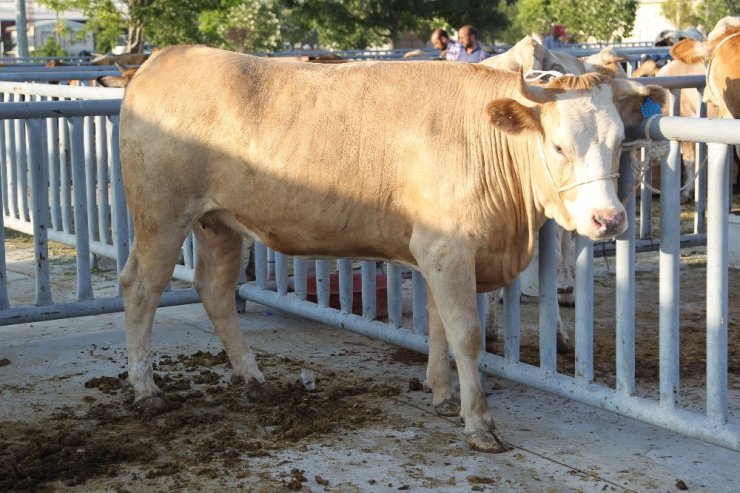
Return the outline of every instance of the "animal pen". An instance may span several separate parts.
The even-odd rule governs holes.
[[[480,357],[479,370],[726,447],[740,452],[739,409],[731,409],[728,394],[728,357],[740,359],[740,354],[729,354],[728,222],[731,145],[740,143],[740,122],[660,116],[648,119],[632,134],[636,141],[669,141],[669,149],[660,166],[660,239],[650,237],[651,191],[642,185],[638,209],[633,161],[626,145],[620,161],[619,192],[626,200],[630,228],[609,246],[615,253],[615,354],[613,384],[598,383],[594,371],[594,309],[605,301],[594,299],[594,255],[603,249],[582,237],[576,238],[575,335],[574,367],[571,375],[559,371],[556,348],[556,258],[553,222],[547,222],[540,232],[540,275],[538,364],[524,363],[521,357],[521,306],[518,280],[503,290],[503,351],[499,354],[486,352]],[[5,236],[0,257],[0,324],[4,325],[122,311],[121,295],[103,296],[94,291],[91,278],[98,257],[114,258],[117,275],[124,266],[132,238],[122,185],[118,148],[118,115],[122,90],[19,82],[93,78],[104,73],[81,67],[40,71],[17,68],[0,71],[0,126],[1,187],[4,227],[34,236],[35,302],[17,305],[7,287]],[[375,262],[361,259],[314,260],[288,257],[255,244],[255,280],[238,284],[237,296],[423,353],[427,350],[426,286],[423,277],[412,271],[410,287],[405,286],[400,266],[387,264],[387,300],[379,300]],[[704,409],[683,405],[680,399],[680,275],[681,245],[706,243],[706,364]],[[659,382],[656,390],[641,391],[636,384],[636,251],[646,248],[659,248],[659,322],[653,337],[659,340]],[[681,235],[679,192],[681,182],[680,149],[677,139],[698,143],[697,163],[708,160],[698,177],[694,231]],[[56,302],[51,286],[49,240],[76,248],[76,300]],[[173,278],[192,282],[197,245],[188,237]],[[703,77],[640,80],[668,86],[677,100],[680,87],[703,87]],[[193,288],[170,288],[163,294],[162,305],[198,302]],[[354,282],[358,263],[361,277],[361,314],[353,313]],[[330,279],[338,278],[338,307],[331,306]],[[480,294],[479,313],[482,325],[486,324],[487,295]],[[387,317],[378,317],[379,302],[387,306]],[[404,299],[410,299],[410,315],[404,312]],[[316,301],[309,301],[309,292],[316,292]]]

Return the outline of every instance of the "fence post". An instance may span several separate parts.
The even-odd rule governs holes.
[[[540,342],[540,367],[547,372],[555,372],[557,361],[557,348],[556,350],[558,306],[556,291],[557,259],[555,251],[555,223],[549,219],[540,229],[539,234],[539,320]]]
[[[47,231],[49,222],[48,194],[45,162],[41,155],[43,149],[42,140],[42,119],[30,119],[25,122],[28,128],[29,146],[29,166],[31,173],[31,199],[32,203],[31,216],[33,227],[36,280],[36,291],[35,302],[36,306],[48,305],[52,303],[52,298],[49,268]]]
[[[85,177],[86,169],[83,117],[72,117],[67,120],[70,127],[71,174],[73,182],[74,204],[74,229],[75,233],[77,265],[77,301],[92,300],[93,296],[91,275],[89,223],[88,218],[87,189]]]
[[[727,184],[730,175],[731,147],[720,144],[709,144],[708,194],[707,255],[707,352],[706,356],[707,372],[707,416],[714,424],[725,424],[728,418],[728,249],[728,213],[730,202]]]
[[[659,325],[660,391],[660,403],[671,410],[679,403],[679,346],[680,274],[679,270],[680,260],[680,181],[681,177],[680,160],[680,143],[672,140],[668,157],[661,165],[661,197],[660,222],[661,240],[660,244]]]

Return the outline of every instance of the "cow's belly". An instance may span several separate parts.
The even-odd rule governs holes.
[[[371,223],[356,221],[329,213],[316,217],[310,217],[296,210],[283,210],[281,215],[279,208],[263,216],[250,214],[245,211],[220,210],[211,212],[202,218],[201,222],[207,222],[214,219],[243,235],[251,237],[271,248],[288,255],[319,257],[340,257],[385,260],[396,262],[408,266],[416,265],[408,246],[408,234],[403,233],[406,228],[395,228],[391,225],[382,229],[376,220]]]

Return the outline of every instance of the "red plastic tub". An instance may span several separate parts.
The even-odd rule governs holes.
[[[381,274],[376,274],[376,315],[378,318],[387,316],[387,281],[385,276]],[[352,313],[362,316],[362,277],[360,271],[353,273],[353,286]],[[338,272],[331,272],[329,275],[329,306],[333,308],[340,309],[339,287],[339,276]],[[316,276],[313,274],[307,276],[307,300],[315,303],[317,302],[316,285]]]

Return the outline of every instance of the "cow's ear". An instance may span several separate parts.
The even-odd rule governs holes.
[[[505,98],[495,100],[489,103],[486,107],[486,113],[494,127],[506,133],[513,134],[518,134],[525,132],[540,131],[541,127],[539,119],[539,113],[536,108],[526,106],[512,99]]]
[[[707,42],[700,42],[693,39],[687,38],[672,46],[670,52],[673,59],[678,60],[690,65],[696,64],[702,62],[708,58]]]
[[[625,127],[633,127],[639,124],[643,119],[656,114],[667,114],[668,110],[668,91],[660,86],[650,85],[644,86],[635,82],[624,79],[613,79],[613,85],[615,97],[615,102]]]

